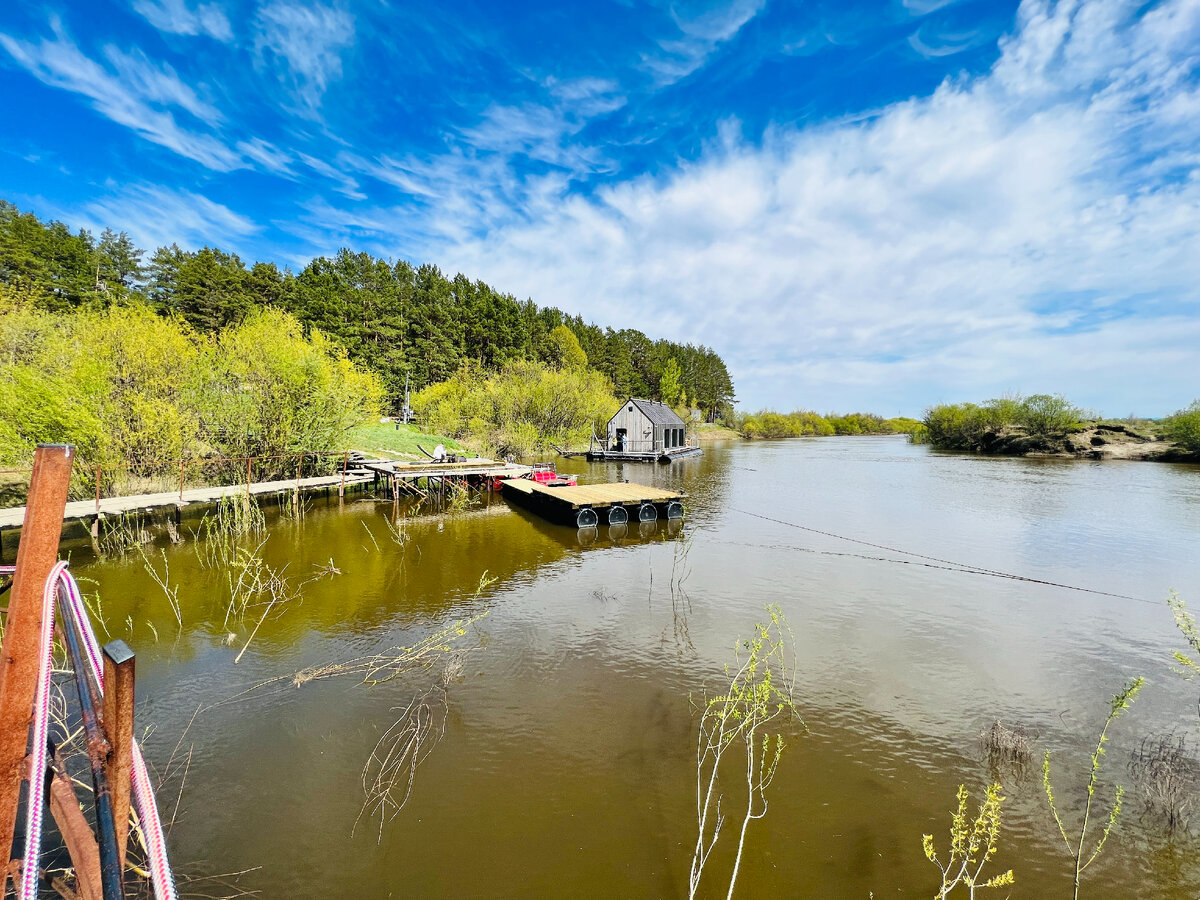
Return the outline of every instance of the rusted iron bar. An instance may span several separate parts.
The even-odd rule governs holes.
[[[95,489],[95,511],[98,517],[100,510],[101,489],[100,485],[101,471],[101,467],[97,466],[94,471]]]
[[[66,773],[56,753],[50,783],[49,802],[50,811],[67,848],[75,873],[75,896],[81,900],[102,900],[102,893],[99,851],[95,836],[80,806],[73,783]]]
[[[0,654],[0,852],[7,861],[11,854],[21,782],[26,774],[25,759],[40,661],[38,649],[42,629],[53,625],[42,621],[42,596],[47,577],[56,562],[74,455],[73,447],[65,445],[39,445],[36,451],[21,538],[19,543],[8,614]],[[3,878],[7,879],[10,869],[7,865]]]
[[[341,476],[341,482],[339,488],[339,498],[344,498],[345,490],[345,483],[348,464],[348,451],[343,454],[343,464]]]
[[[95,685],[88,674],[79,638],[65,591],[60,587],[57,592],[60,617],[63,623],[61,632],[70,655],[75,676],[93,781],[95,814],[98,837],[102,894],[105,900],[123,900],[123,874],[115,824],[112,792],[106,769],[111,746],[103,730],[99,717],[100,702]]]
[[[111,747],[108,763],[108,775],[113,794],[113,813],[121,868],[124,872],[130,818],[131,780],[133,760],[135,675],[135,654],[123,640],[116,639],[103,646],[105,687],[103,725]]]
[[[181,504],[183,500],[184,485],[185,483],[185,467],[186,461],[181,458],[180,463],[179,499]]]

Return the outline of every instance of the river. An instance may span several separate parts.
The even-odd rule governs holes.
[[[1175,897],[1200,894],[1194,838],[1167,835],[1127,767],[1143,738],[1173,732],[1197,747],[1196,686],[1171,673],[1171,652],[1186,648],[1164,600],[1172,587],[1200,610],[1200,468],[1165,464],[1008,459],[938,454],[896,438],[824,438],[711,446],[702,458],[664,466],[564,463],[587,481],[630,479],[688,491],[688,516],[681,529],[656,526],[588,536],[541,521],[497,499],[448,514],[405,518],[399,542],[389,530],[390,502],[312,503],[300,519],[271,515],[263,559],[303,585],[300,598],[273,609],[237,663],[260,611],[226,622],[227,574],[204,566],[195,541],[161,542],[146,553],[182,603],[182,626],[138,554],[101,561],[76,552],[74,569],[99,596],[106,631],[138,651],[138,728],[161,779],[175,868],[196,877],[246,870],[234,883],[268,897],[683,897],[696,833],[694,700],[722,685],[736,643],[777,603],[794,630],[799,673],[796,703],[807,728],[791,722],[765,817],[750,824],[737,896],[842,897],[934,896],[941,877],[921,852],[924,832],[944,851],[957,786],[965,782],[976,798],[995,773],[1006,795],[1000,853],[986,871],[1016,870],[1012,896],[1070,896],[1072,864],[1041,793],[1041,753],[1052,750],[1055,791],[1068,826],[1077,827],[1090,754],[1114,693],[1136,674],[1148,681],[1133,707],[1113,726],[1096,796],[1104,819],[1115,782],[1130,786],[1124,811],[1108,846],[1083,877],[1086,896]],[[416,770],[407,804],[390,822],[363,816],[363,768],[381,736],[415,697],[444,682],[430,697],[443,736]],[[416,642],[459,620],[472,620],[434,665],[373,686],[349,676],[292,681],[294,673]],[[989,764],[979,734],[998,719],[1035,733],[1035,759],[1024,769]],[[702,881],[702,895],[723,897],[737,835],[737,782],[729,780],[725,808],[732,814]],[[219,896],[217,882],[201,881],[193,889]]]

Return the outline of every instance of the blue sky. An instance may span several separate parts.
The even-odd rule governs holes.
[[[605,324],[713,346],[729,362],[743,406],[917,414],[928,403],[1053,390],[1110,415],[1165,414],[1200,396],[1200,2],[819,2],[408,4],[386,0],[132,0],[53,3],[9,0],[0,11],[0,194],[27,210],[77,226],[126,228],[142,246],[207,244],[296,267],[342,246],[441,266]]]

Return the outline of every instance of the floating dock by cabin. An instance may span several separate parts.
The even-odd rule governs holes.
[[[623,524],[632,519],[636,521],[652,521],[659,518],[675,519],[684,517],[683,493],[626,482],[619,483],[566,486],[545,486],[524,478],[511,478],[502,482],[505,497],[556,523],[581,528],[595,526],[602,523],[612,525]]]

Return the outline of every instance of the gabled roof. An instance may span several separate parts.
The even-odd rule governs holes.
[[[635,406],[652,424],[677,427],[685,426],[684,421],[666,404],[661,402],[635,398],[631,398],[626,402]]]

